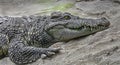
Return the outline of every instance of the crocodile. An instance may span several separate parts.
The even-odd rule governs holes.
[[[57,42],[64,42],[77,38],[95,33],[99,31],[105,30],[105,29],[109,28],[110,22],[104,17],[99,18],[95,19],[86,18],[82,18],[78,16],[72,15],[71,13],[65,12],[52,12],[51,15],[35,16],[36,15],[26,16],[22,16],[18,17],[14,16],[15,17],[9,16],[1,16],[0,19],[0,59],[4,58],[5,57],[9,57],[11,61],[17,65],[22,65],[32,63],[39,59],[39,58],[43,58],[50,57],[58,52],[59,52],[60,48],[50,48],[50,46]]]

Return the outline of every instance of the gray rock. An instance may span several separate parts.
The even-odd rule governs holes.
[[[95,15],[90,15],[87,13],[85,13],[86,11],[90,13],[96,13],[94,12],[100,13],[104,11],[107,13],[103,13],[102,17],[103,16],[109,19],[111,23],[111,25],[109,29],[105,30],[89,36],[84,37],[74,40],[64,43],[58,43],[53,46],[59,46],[63,48],[64,49],[60,51],[62,52],[60,53],[55,56],[54,56],[51,58],[43,59],[45,60],[40,59],[36,62],[28,65],[120,65],[120,5],[118,3],[110,2],[98,2],[98,0],[96,5],[96,1],[91,1],[93,2],[82,2],[81,1],[82,5],[80,3],[79,7],[78,5],[76,6],[80,8],[78,9],[82,9],[82,11],[77,10],[79,11],[76,13],[83,13],[88,15],[88,17],[91,17]],[[10,58],[5,58],[1,60],[0,61],[0,65],[15,65],[8,59]],[[96,16],[99,16],[99,14],[96,14]],[[90,7],[94,6],[93,7],[93,8]],[[96,8],[97,6],[97,10]],[[95,4],[92,4],[93,3]]]
[[[89,14],[103,14],[107,11],[114,9],[114,8],[120,6],[118,5],[120,4],[109,1],[103,1],[95,0],[97,1],[84,2],[85,1],[76,3],[76,5],[75,5],[77,9],[81,11],[82,12]]]

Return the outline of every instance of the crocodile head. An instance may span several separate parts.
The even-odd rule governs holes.
[[[99,31],[104,30],[108,28],[109,28],[110,23],[107,19],[103,17],[104,18],[94,19],[89,19],[81,18],[77,16],[72,15],[69,13],[54,13],[51,15],[53,19],[56,19],[56,21],[53,21],[49,23],[46,27],[46,29],[47,33],[53,37],[56,41],[66,41],[70,40],[74,38],[78,38],[79,37],[88,35]]]

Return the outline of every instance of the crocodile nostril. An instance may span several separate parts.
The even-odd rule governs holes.
[[[107,28],[110,24],[110,20],[109,22],[105,17],[104,22],[105,20],[105,26],[107,26]]]
[[[110,24],[110,22],[107,22],[105,25],[107,28]]]
[[[102,22],[98,25],[104,25],[102,26],[108,27],[110,25],[110,21],[104,17],[102,17],[101,20]]]

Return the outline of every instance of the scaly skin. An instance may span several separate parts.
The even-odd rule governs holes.
[[[56,42],[62,41],[60,42],[68,41],[72,39],[77,38],[79,37],[88,35],[99,31],[107,29],[109,27],[110,23],[106,18],[94,19],[89,19],[81,18],[77,16],[72,15],[69,13],[54,12],[49,16],[28,16],[18,17],[0,17],[0,58],[2,58],[8,56],[9,56],[10,60],[14,62],[16,64],[21,65],[31,63],[39,59],[39,58],[43,58],[48,57],[54,54],[60,50],[59,48],[47,48]]]

